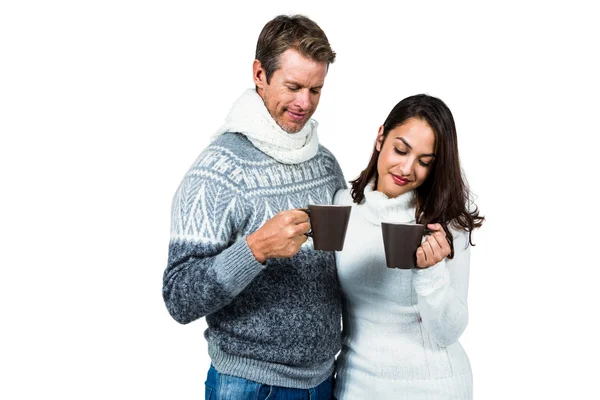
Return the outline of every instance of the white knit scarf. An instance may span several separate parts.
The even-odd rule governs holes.
[[[255,89],[247,89],[234,103],[227,117],[225,122],[211,138],[213,140],[223,133],[230,132],[236,132],[244,134],[252,143],[256,147],[263,152],[278,161],[285,164],[296,164],[304,162],[315,156],[318,150],[317,121],[310,118],[300,132],[291,134],[286,132],[277,124],[268,111],[261,97],[256,93]]]

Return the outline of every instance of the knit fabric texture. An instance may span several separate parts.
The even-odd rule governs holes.
[[[390,198],[368,186],[365,190],[365,202],[359,205],[353,203],[348,189],[338,192],[335,197],[335,204],[353,205],[343,251],[336,253],[339,281],[343,296],[343,346],[336,364],[335,397],[340,400],[387,399],[426,400],[468,400],[472,398],[472,376],[469,360],[458,340],[468,323],[467,297],[470,259],[467,232],[453,230],[455,255],[453,259],[446,259],[426,269],[387,269],[381,226],[381,222],[415,223],[414,193],[409,192],[395,198]]]
[[[313,119],[309,119],[302,129],[297,133],[289,134],[278,125],[265,106],[263,100],[257,93],[255,89],[247,89],[234,103],[224,123],[211,138],[213,140],[223,133],[232,132],[243,133],[255,147],[276,160],[285,164],[297,164],[308,160],[316,155],[319,145],[317,132],[318,122]]]
[[[241,133],[222,133],[204,150],[187,173],[173,200],[171,236],[167,269],[164,274],[163,295],[167,308],[175,320],[185,324],[205,316],[208,327],[204,334],[207,341],[212,363],[219,372],[271,385],[306,389],[316,386],[332,374],[335,355],[341,348],[340,332],[341,310],[339,290],[333,253],[314,250],[312,239],[308,240],[296,255],[287,259],[269,259],[264,265],[255,260],[245,238],[280,211],[306,207],[310,204],[331,204],[335,191],[346,187],[340,167],[331,153],[320,144],[315,155],[306,161],[293,164],[283,164],[258,149]]]

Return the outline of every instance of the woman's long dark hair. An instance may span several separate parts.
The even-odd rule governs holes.
[[[448,229],[449,224],[458,229],[469,232],[469,243],[473,246],[471,234],[473,230],[480,227],[484,221],[484,217],[479,215],[479,210],[471,201],[470,192],[460,166],[455,123],[451,112],[444,102],[437,98],[423,94],[420,94],[403,99],[392,110],[383,124],[383,142],[391,131],[411,118],[415,118],[425,121],[431,128],[435,135],[435,157],[428,176],[422,185],[416,189],[416,221],[421,224],[438,223],[442,225],[450,242],[451,250],[450,258],[454,257],[454,249],[452,237]],[[375,147],[367,167],[355,180],[351,181],[351,195],[355,203],[359,204],[364,201],[364,188],[374,179],[376,189],[378,180],[377,168],[379,153]]]

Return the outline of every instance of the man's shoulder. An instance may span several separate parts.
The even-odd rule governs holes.
[[[218,171],[223,169],[226,165],[233,164],[243,165],[252,164],[256,161],[260,161],[260,154],[256,154],[256,149],[246,137],[240,134],[234,133],[224,133],[213,140],[199,155],[190,169],[196,169],[198,168]]]
[[[216,146],[234,149],[240,147],[249,147],[253,145],[250,142],[247,137],[242,134],[237,133],[233,132],[225,132],[216,137],[208,147]]]
[[[239,164],[248,166],[265,164],[273,161],[254,146],[247,137],[239,133],[228,132],[218,136],[203,152],[212,156],[217,155]]]
[[[236,192],[243,190],[244,182],[244,170],[247,164],[253,161],[248,161],[249,148],[254,146],[242,135],[226,133],[216,138],[200,153],[186,173],[183,182],[189,184],[193,181],[197,186],[204,182],[212,182],[231,189]]]
[[[322,154],[323,156],[324,157],[336,162],[338,162],[337,161],[335,157],[331,151],[323,145],[321,144],[319,144],[318,151],[318,153]]]
[[[327,148],[321,144],[319,144],[318,153],[323,164],[330,172],[334,173],[338,173],[340,169],[339,164],[336,158],[332,152]]]

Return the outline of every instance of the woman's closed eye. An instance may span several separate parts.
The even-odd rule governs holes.
[[[394,146],[394,151],[398,154],[404,156],[408,154],[408,151],[401,150]],[[419,165],[423,166],[424,167],[429,167],[431,164],[431,160],[430,162],[426,162],[420,159],[419,160]]]

